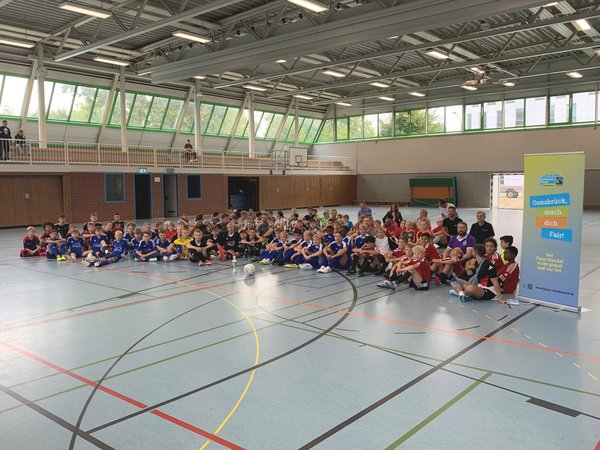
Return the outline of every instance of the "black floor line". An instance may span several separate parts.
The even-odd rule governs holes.
[[[578,411],[550,402],[536,398],[529,398],[527,402],[546,409],[572,417],[578,417],[581,413]]]
[[[332,428],[301,447],[300,450],[310,449],[314,447],[361,418],[368,414],[395,397],[441,369],[474,348],[487,341],[487,339],[481,338],[476,341],[419,376],[413,379],[367,407]],[[536,309],[539,305],[535,305],[494,330],[485,336],[487,338],[491,337],[514,323],[523,317]]]
[[[138,416],[202,391],[210,388],[277,361],[294,353],[312,344],[326,335],[340,325],[350,314],[356,305],[358,298],[358,293],[356,288],[350,279],[340,272],[335,272],[345,278],[352,287],[353,298],[349,307],[338,320],[322,332],[305,342],[287,351],[253,366],[247,368],[207,384],[145,408],[101,425],[89,430],[88,433],[93,433]]]
[[[75,426],[38,405],[5,386],[0,384],[0,390],[20,403],[26,406],[59,425],[60,426],[70,431],[75,432],[82,438],[99,448],[105,450],[115,450],[114,448],[106,444],[97,438],[82,430],[76,430]]]
[[[463,331],[473,329],[480,328],[480,327],[478,324],[477,326],[473,326],[462,328],[457,329],[457,331]]]

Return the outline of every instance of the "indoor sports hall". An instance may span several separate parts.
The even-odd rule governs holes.
[[[0,0],[0,449],[340,449],[600,449],[600,154],[597,131],[600,111],[600,1],[396,0]]]

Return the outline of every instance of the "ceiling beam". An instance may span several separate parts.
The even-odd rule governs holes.
[[[207,73],[217,73],[223,70],[270,62],[280,58],[289,58],[304,55],[315,49],[322,51],[363,43],[400,34],[406,34],[490,16],[541,5],[544,1],[520,0],[505,0],[501,1],[487,0],[420,0],[392,8],[374,10],[367,5],[355,8],[356,11],[352,17],[344,17],[325,24],[279,35],[257,42],[242,44],[206,55],[202,55],[171,64],[163,64],[152,73],[153,82],[161,82],[192,77],[199,69]]]
[[[575,14],[571,16],[564,16],[542,21],[510,27],[500,27],[496,29],[443,39],[434,43],[426,43],[409,46],[399,46],[391,49],[319,64],[314,65],[310,67],[303,67],[282,72],[260,75],[242,80],[237,80],[221,83],[215,86],[217,89],[250,83],[257,81],[266,80],[283,76],[289,76],[296,75],[316,70],[351,64],[368,60],[402,54],[409,51],[423,50],[435,46],[449,45],[453,44],[462,43],[493,37],[508,35],[518,32],[550,27],[554,25],[569,23],[578,19],[600,17],[600,11],[595,11]]]
[[[57,61],[63,61],[122,41],[137,36],[169,26],[175,25],[180,22],[195,16],[203,14],[241,2],[242,0],[217,0],[205,5],[190,9],[181,13],[139,27],[114,36],[109,37],[85,46],[57,55],[54,59]]]

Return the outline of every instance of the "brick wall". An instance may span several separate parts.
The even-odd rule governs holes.
[[[201,184],[202,196],[200,200],[187,200],[187,174],[180,174],[178,179],[179,199],[179,215],[185,214],[190,218],[200,213],[205,214],[211,214],[216,211],[225,211],[227,208],[227,176],[222,174],[201,174]]]

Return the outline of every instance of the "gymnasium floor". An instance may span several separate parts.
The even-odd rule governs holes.
[[[374,286],[381,278],[323,274],[258,265],[255,279],[244,279],[241,269],[235,275],[229,262],[201,268],[188,263],[121,263],[102,268],[86,268],[79,264],[17,258],[23,230],[0,230],[0,449],[187,449],[220,448],[279,449],[313,448],[332,449],[460,449],[593,449],[600,441],[600,242],[600,213],[585,213],[580,302],[588,311],[578,314],[523,303],[510,309],[493,301],[462,304],[450,297],[446,287],[434,287],[428,292],[403,291],[395,294]],[[520,235],[521,211],[496,211],[489,215],[498,233]],[[471,223],[475,210],[459,210],[461,216]],[[356,217],[356,207],[337,208]],[[417,216],[416,210],[402,209],[405,217]],[[384,207],[377,207],[374,212],[381,217]]]

